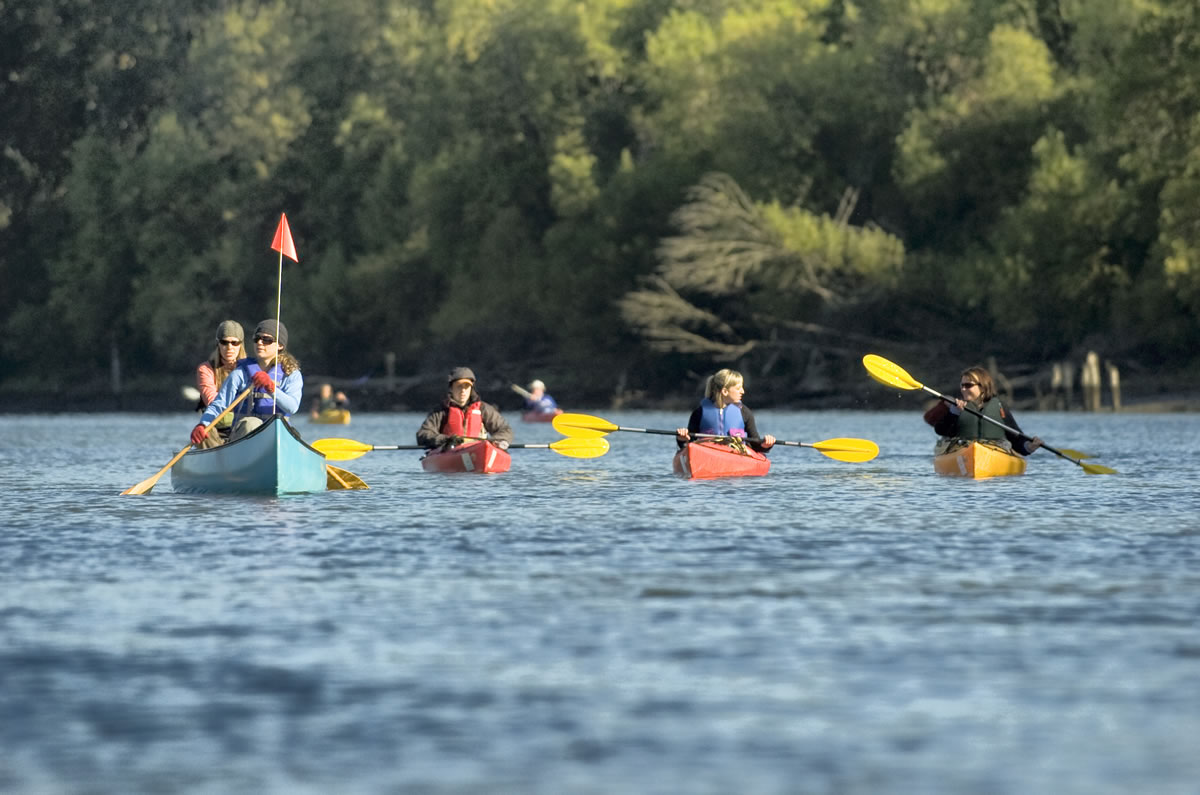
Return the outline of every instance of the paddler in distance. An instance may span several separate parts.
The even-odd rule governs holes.
[[[557,413],[558,406],[554,398],[547,393],[545,383],[539,379],[535,379],[528,386],[528,395],[524,400],[523,412],[529,414],[553,414]]]

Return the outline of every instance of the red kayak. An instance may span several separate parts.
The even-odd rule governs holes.
[[[556,408],[552,411],[532,411],[523,413],[521,418],[523,422],[538,422],[547,423],[552,422],[555,417],[564,412],[561,408]]]
[[[746,476],[762,476],[767,474],[770,468],[770,462],[763,454],[747,449],[743,452],[729,445],[715,442],[690,442],[675,455],[673,463],[674,474],[691,479],[705,479]]]
[[[480,474],[508,472],[512,459],[508,452],[487,441],[474,441],[446,450],[431,451],[419,460],[425,472],[471,473]]]

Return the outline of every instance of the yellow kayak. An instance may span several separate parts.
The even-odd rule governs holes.
[[[935,454],[934,461],[935,472],[942,475],[980,479],[1025,474],[1027,460],[995,443],[972,441]]]
[[[345,425],[350,423],[351,415],[349,409],[327,409],[317,413],[311,413],[310,418],[312,422],[320,424],[336,424]]]

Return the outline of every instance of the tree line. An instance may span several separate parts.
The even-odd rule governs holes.
[[[668,391],[694,374],[731,365],[772,384],[772,399],[822,388],[872,346],[958,367],[989,354],[1044,362],[1091,348],[1153,368],[1189,362],[1200,325],[1200,15],[1194,0],[746,0],[341,0],[5,0],[0,5],[0,124],[5,142],[0,167],[0,377],[6,389],[95,389],[118,361],[128,381],[181,378],[207,353],[215,324],[229,316],[248,324],[274,314],[277,261],[268,246],[281,210],[287,212],[301,260],[283,267],[283,317],[305,370],[353,377],[378,371],[389,353],[401,373],[439,372],[454,362],[519,377],[551,373],[561,382]]]

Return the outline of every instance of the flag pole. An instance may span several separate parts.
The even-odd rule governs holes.
[[[281,303],[283,259],[284,255],[298,263],[298,257],[286,217],[286,213],[282,213],[270,248],[279,252],[277,290],[276,317],[276,342],[279,343],[279,325],[281,321]],[[280,360],[279,350],[277,349],[275,368],[282,382],[282,368]],[[272,415],[276,414],[276,395],[272,391]]]
[[[276,342],[279,343],[278,336],[279,325],[281,318],[281,299],[283,254],[281,245],[279,254],[278,263],[277,297],[276,312],[276,333],[277,337]],[[275,364],[275,372],[280,375],[280,382],[282,379],[282,371],[280,361],[280,351],[277,346],[277,354]],[[275,392],[272,390],[272,415],[276,415],[276,399]]]

